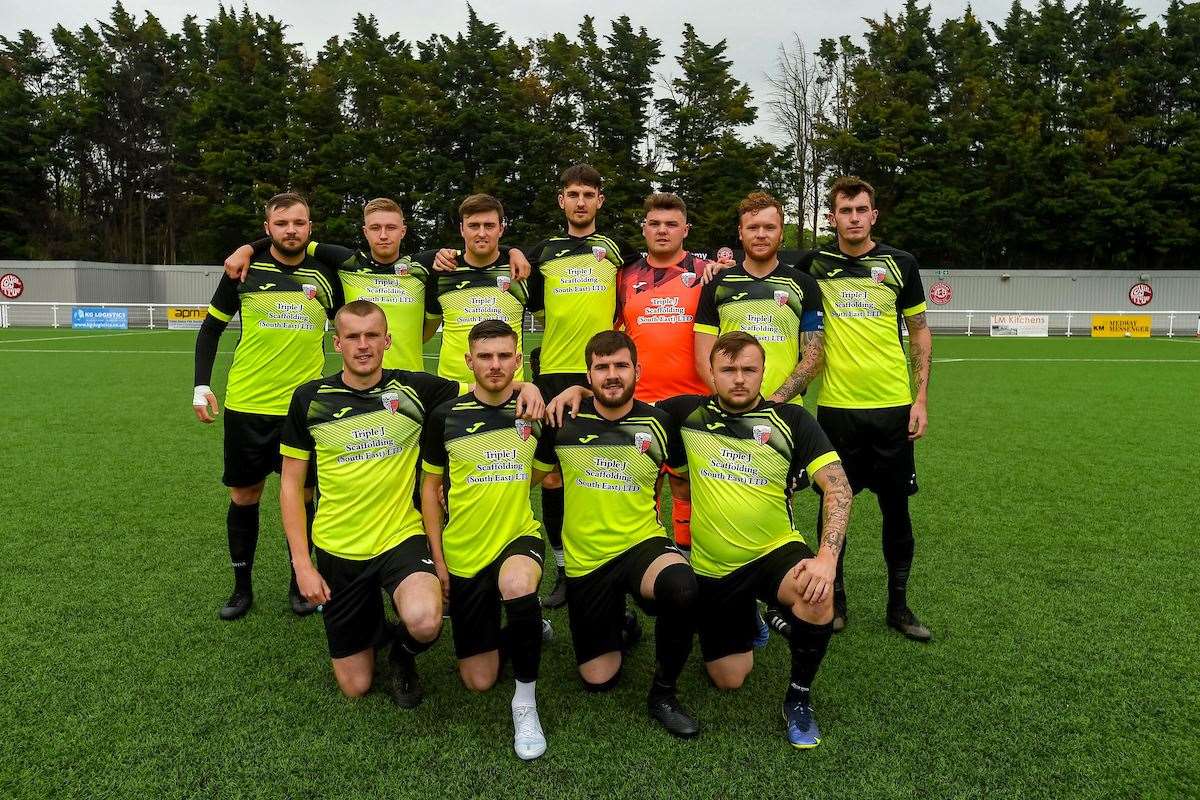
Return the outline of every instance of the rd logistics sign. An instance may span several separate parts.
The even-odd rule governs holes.
[[[72,308],[72,328],[81,329],[115,329],[124,330],[128,328],[128,309],[124,307],[99,307],[77,306]]]

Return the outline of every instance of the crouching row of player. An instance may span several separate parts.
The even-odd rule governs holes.
[[[636,618],[626,613],[626,595],[655,619],[656,666],[648,694],[648,713],[674,735],[691,738],[701,727],[678,700],[676,685],[697,634],[707,673],[718,689],[737,689],[752,669],[757,600],[778,608],[790,626],[791,674],[782,705],[789,743],[811,748],[820,742],[809,693],[831,635],[833,580],[853,498],[837,455],[813,418],[800,407],[764,401],[759,393],[766,359],[756,338],[738,331],[720,336],[710,354],[715,396],[679,396],[652,406],[633,399],[639,371],[635,344],[622,332],[596,334],[585,348],[590,388],[571,387],[542,410],[521,417],[514,377],[522,361],[515,332],[504,321],[482,321],[471,330],[466,361],[476,380],[471,387],[422,373],[382,368],[383,352],[390,344],[385,315],[371,302],[355,300],[337,312],[335,343],[345,363],[341,372],[297,388],[281,438],[283,518],[300,590],[310,602],[321,604],[336,680],[346,695],[363,695],[373,683],[376,651],[389,646],[391,690],[398,703],[412,708],[422,697],[414,659],[436,641],[447,605],[461,680],[473,692],[491,689],[507,659],[516,683],[512,704],[515,752],[523,759],[537,758],[547,748],[534,697],[544,632],[538,593],[544,545],[530,505],[530,486],[558,467],[566,487],[564,536],[569,622],[581,680],[590,692],[615,686]],[[675,491],[691,491],[693,555],[690,565],[668,537],[658,517],[658,492],[665,470],[678,477]],[[792,525],[789,496],[812,480],[823,491],[824,529],[816,556]],[[316,563],[309,556],[303,491],[311,460],[315,462],[320,500],[312,530]],[[391,595],[400,624],[387,624],[379,589]],[[420,458],[420,515],[412,501]]]

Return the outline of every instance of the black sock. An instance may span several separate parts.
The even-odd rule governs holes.
[[[554,551],[561,551],[563,547],[562,534],[564,511],[564,488],[550,489],[542,487],[542,518],[550,545]]]
[[[907,607],[907,586],[915,549],[912,525],[908,505],[908,495],[901,491],[878,496],[878,501],[882,516],[882,535],[883,551],[888,573],[888,609],[898,611]]]
[[[421,642],[413,637],[404,624],[400,622],[392,627],[394,632],[389,656],[393,661],[408,660],[430,649],[437,642],[440,635],[427,642]]]
[[[245,591],[252,590],[252,571],[259,531],[259,504],[240,505],[230,502],[227,514],[227,526],[228,544],[235,581],[235,589]]]
[[[650,695],[674,693],[677,680],[685,665],[692,649],[695,624],[694,610],[698,595],[697,581],[691,567],[686,564],[671,564],[664,568],[656,578],[654,585],[654,598],[657,615],[655,631],[657,668]]]
[[[538,677],[542,646],[542,614],[541,605],[536,593],[532,593],[519,597],[503,601],[507,620],[507,636],[514,679],[523,683],[535,681]]]
[[[832,633],[832,622],[819,625],[798,619],[789,609],[781,609],[784,616],[789,618],[792,626],[791,649],[791,667],[790,682],[785,699],[785,703],[794,703],[799,701],[810,689],[826,652]]]
[[[312,532],[315,515],[315,506],[314,501],[310,500],[305,503],[307,542],[308,551],[311,556],[313,549]],[[290,549],[285,535],[285,548],[287,548],[290,571],[291,576],[290,581],[290,590],[295,593],[299,593],[294,564],[292,564]]]

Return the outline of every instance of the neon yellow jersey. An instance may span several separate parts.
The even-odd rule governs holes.
[[[442,339],[437,372],[442,377],[468,383],[475,378],[465,363],[465,355],[469,352],[468,335],[472,327],[481,321],[495,319],[508,323],[518,335],[517,348],[521,352],[522,340],[521,335],[528,294],[525,282],[511,280],[506,248],[502,249],[498,259],[486,267],[460,266],[455,272],[434,272],[428,282],[425,305],[425,318],[443,320]]]
[[[319,500],[313,527],[314,544],[334,556],[361,561],[379,555],[412,536],[424,535],[422,518],[414,503],[421,430],[428,411],[465,391],[465,386],[423,373],[400,370],[385,370],[379,383],[367,390],[353,389],[343,382],[341,373],[301,385],[295,392],[281,436],[281,455],[307,460],[315,456]]]
[[[917,261],[911,254],[878,243],[868,254],[855,258],[842,253],[834,246],[808,253],[800,263],[820,284],[825,313],[825,345],[823,378],[818,404],[824,406],[853,409],[885,408],[912,404],[909,370],[903,346],[900,326],[901,316],[914,316],[927,310]]]
[[[688,395],[668,399],[657,404],[679,425],[686,454],[692,506],[692,565],[697,575],[719,578],[765,555],[788,541],[804,541],[792,519],[791,496],[807,485],[812,474],[840,459],[814,418],[803,407],[762,401],[753,410],[736,415],[722,409],[715,397]]]
[[[344,301],[367,300],[380,306],[386,316],[393,345],[384,353],[384,369],[403,369],[411,371],[424,371],[423,334],[425,287],[430,270],[407,255],[388,265],[375,261],[369,253],[336,245],[310,242],[307,252],[325,265],[337,270]]]
[[[442,534],[443,555],[449,572],[460,577],[472,577],[493,561],[508,544],[522,536],[541,536],[530,503],[530,483],[534,453],[542,428],[541,423],[516,418],[516,393],[501,406],[488,406],[469,393],[435,408],[423,433],[422,468],[426,473],[443,475],[449,519]]]
[[[228,377],[225,406],[235,411],[278,416],[286,416],[293,391],[301,384],[319,377],[324,369],[324,339],[326,322],[341,304],[341,290],[335,273],[308,256],[300,266],[285,265],[268,256],[252,262],[243,283],[223,276],[211,300],[208,313],[220,321],[229,322],[236,313],[241,315],[241,332]]]
[[[811,276],[780,262],[768,276],[760,278],[750,275],[741,264],[722,272],[702,289],[695,317],[694,331],[718,336],[731,331],[741,331],[754,335],[764,349],[766,358],[761,394],[770,397],[794,371],[799,359],[801,334],[820,332],[823,328],[820,291]],[[790,402],[803,406],[803,396],[797,395]]]
[[[576,417],[567,419],[562,428],[545,427],[539,441],[534,464],[538,469],[548,472],[561,465],[565,494],[565,505],[562,531],[566,571],[569,578],[586,575],[644,540],[667,536],[657,510],[662,465],[669,464],[674,468],[685,466],[685,459],[677,428],[666,412],[636,400],[632,411],[620,420],[609,421],[597,413],[593,399],[584,400]]]
[[[530,280],[530,311],[545,314],[545,331],[541,347],[540,369],[543,374],[571,373],[582,374],[586,372],[584,349],[591,337],[600,331],[612,329],[615,321],[617,272],[620,267],[637,261],[641,255],[626,244],[597,233],[584,237],[558,236],[541,243],[528,256],[533,268]]]

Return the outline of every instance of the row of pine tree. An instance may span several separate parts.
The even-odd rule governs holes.
[[[1148,22],[1122,0],[1044,0],[1028,11],[1015,1],[1005,20],[986,24],[969,11],[935,27],[929,7],[907,0],[902,9],[834,40],[780,46],[771,96],[758,98],[733,73],[724,42],[706,43],[686,24],[680,50],[667,65],[661,41],[625,16],[605,26],[586,16],[575,31],[519,43],[469,8],[462,31],[412,42],[384,33],[375,17],[357,16],[351,33],[330,39],[310,61],[280,19],[225,8],[205,23],[191,16],[173,33],[151,14],[139,20],[117,3],[108,19],[73,32],[59,25],[47,43],[26,30],[0,44],[0,258],[77,258],[136,263],[211,263],[260,229],[262,199],[289,188],[310,197],[319,239],[355,242],[361,202],[377,195],[397,198],[410,214],[410,250],[455,241],[455,206],[470,191],[494,192],[507,206],[510,242],[530,242],[560,227],[555,176],[569,163],[591,161],[607,176],[605,226],[636,242],[641,198],[656,187],[680,192],[692,208],[691,249],[705,252],[735,241],[735,203],[756,186],[785,198],[802,247],[823,233],[819,195],[836,173],[857,173],[877,185],[882,216],[878,238],[916,253],[927,266],[954,268],[1189,267],[1200,231],[1200,4],[1172,0],[1162,19]],[[745,135],[762,113],[778,134],[772,142]]]

